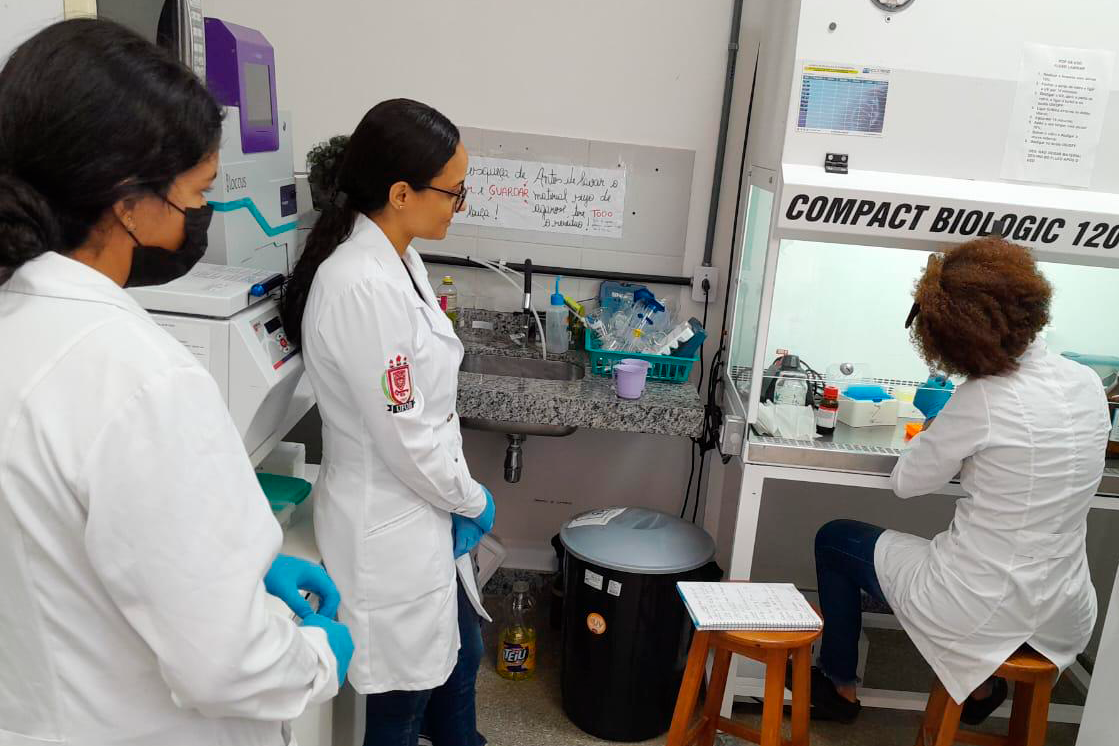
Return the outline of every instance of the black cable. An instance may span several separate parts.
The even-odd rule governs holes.
[[[685,498],[680,513],[680,518],[683,519],[686,513],[687,508],[691,493],[691,489],[693,481],[695,469],[695,452],[696,446],[693,438],[692,441],[692,445],[690,450],[691,454],[691,465],[689,473],[689,478],[685,493]]]
[[[703,474],[706,462],[706,453],[701,453],[700,467],[699,472],[699,477],[696,488],[696,493],[692,513],[691,522],[695,524],[697,517],[700,499],[701,489],[703,482]]]
[[[746,163],[747,157],[747,147],[752,120],[753,104],[755,99],[758,68],[758,64],[760,60],[760,45],[755,62],[755,67],[751,87],[751,94],[743,140],[743,144],[738,185],[736,192],[736,202],[734,220],[732,226],[731,248],[728,261],[727,284],[727,292],[725,297],[722,324],[722,331],[726,332],[729,309],[729,299],[731,284],[731,273],[734,267],[734,259],[741,214],[742,195],[747,175]]]
[[[809,388],[809,395],[810,401],[807,403],[817,408],[823,397],[823,391],[826,384],[825,377],[819,373],[801,359],[801,367],[806,371]]]
[[[704,292],[704,307],[702,325],[706,334],[706,329],[708,318],[710,283],[706,277],[702,283],[702,288]],[[699,350],[700,375],[697,387],[697,395],[701,392],[705,374],[704,363],[704,345],[700,345]]]
[[[721,428],[723,412],[717,403],[718,387],[723,382],[722,361],[725,350],[725,333],[720,339],[719,348],[712,359],[706,400],[704,406],[704,416],[701,434],[698,438],[693,438],[693,459],[695,447],[699,449],[700,457],[699,479],[696,489],[692,515],[692,523],[697,520],[707,453],[718,448],[718,436]],[[689,489],[691,483],[689,478]]]
[[[685,493],[685,499],[679,517],[684,518],[691,495],[691,490],[695,469],[695,454],[696,448],[699,444],[696,438],[692,438],[691,457],[691,466],[688,483]],[[701,284],[704,291],[704,307],[702,325],[705,331],[708,321],[710,282],[706,277]],[[701,393],[705,375],[704,352],[704,345],[699,346],[699,360],[700,374],[696,389],[697,395]],[[696,489],[696,501],[693,510],[693,524],[695,520],[695,513],[698,508],[698,503],[700,487],[698,483]],[[700,484],[702,484],[702,459],[701,461]],[[706,407],[704,427],[706,428]],[[701,452],[701,460],[704,453]]]

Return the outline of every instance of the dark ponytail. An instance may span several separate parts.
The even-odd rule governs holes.
[[[191,169],[217,149],[223,112],[198,78],[168,53],[116,23],[92,19],[74,19],[49,26],[18,47],[0,71],[0,283],[23,264],[48,251],[69,252],[86,242],[93,228],[117,201],[142,192],[165,194],[178,175]]]
[[[402,181],[417,189],[427,185],[444,167],[454,154],[460,139],[459,130],[444,115],[427,105],[407,99],[394,99],[379,103],[367,112],[349,139],[344,151],[320,176],[327,200],[287,284],[282,305],[283,324],[288,337],[300,345],[302,341],[302,321],[307,300],[316,270],[352,232],[356,215],[376,212],[386,206],[391,186]]]
[[[33,187],[12,174],[0,174],[0,284],[4,283],[16,268],[47,251],[56,249],[59,244],[58,226],[48,203]]]

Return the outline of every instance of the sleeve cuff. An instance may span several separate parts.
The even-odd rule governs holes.
[[[488,502],[482,487],[478,482],[472,482],[471,490],[467,500],[463,504],[460,509],[455,512],[469,518],[478,518],[485,510]]]
[[[301,627],[297,629],[304,637],[317,656],[318,662],[313,680],[311,684],[311,693],[307,704],[315,705],[327,702],[339,694],[340,686],[338,681],[337,660],[328,643],[325,630],[314,627]]]

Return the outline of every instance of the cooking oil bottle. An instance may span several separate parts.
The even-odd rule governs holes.
[[[532,677],[535,673],[537,636],[534,617],[534,601],[529,590],[529,583],[525,581],[516,581],[513,585],[512,592],[505,605],[505,624],[499,637],[497,671],[502,677],[512,680],[524,680]]]
[[[454,325],[457,326],[459,312],[458,303],[458,293],[451,276],[445,276],[440,286],[436,291],[437,300],[440,308],[451,320]]]

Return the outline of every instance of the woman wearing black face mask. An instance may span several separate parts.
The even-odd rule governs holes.
[[[66,743],[75,746],[222,744],[260,746],[283,744],[281,722],[336,694],[353,647],[345,626],[302,608],[303,626],[267,611],[265,589],[300,607],[299,587],[318,592],[329,615],[338,595],[322,569],[275,557],[282,538],[214,381],[186,350],[154,322],[122,287],[162,283],[183,275],[203,255],[210,214],[204,195],[214,177],[222,113],[198,79],[166,54],[118,25],[78,19],[49,27],[19,47],[0,71],[0,338],[4,347],[0,383],[0,631],[0,741],[20,743]]]
[[[206,251],[209,225],[212,219],[213,207],[207,204],[201,207],[182,208],[167,200],[168,205],[183,214],[183,242],[177,250],[169,250],[160,246],[142,245],[131,229],[127,231],[135,244],[130,271],[124,287],[134,287],[163,284],[184,275],[202,258]],[[212,155],[207,161],[215,160]]]

